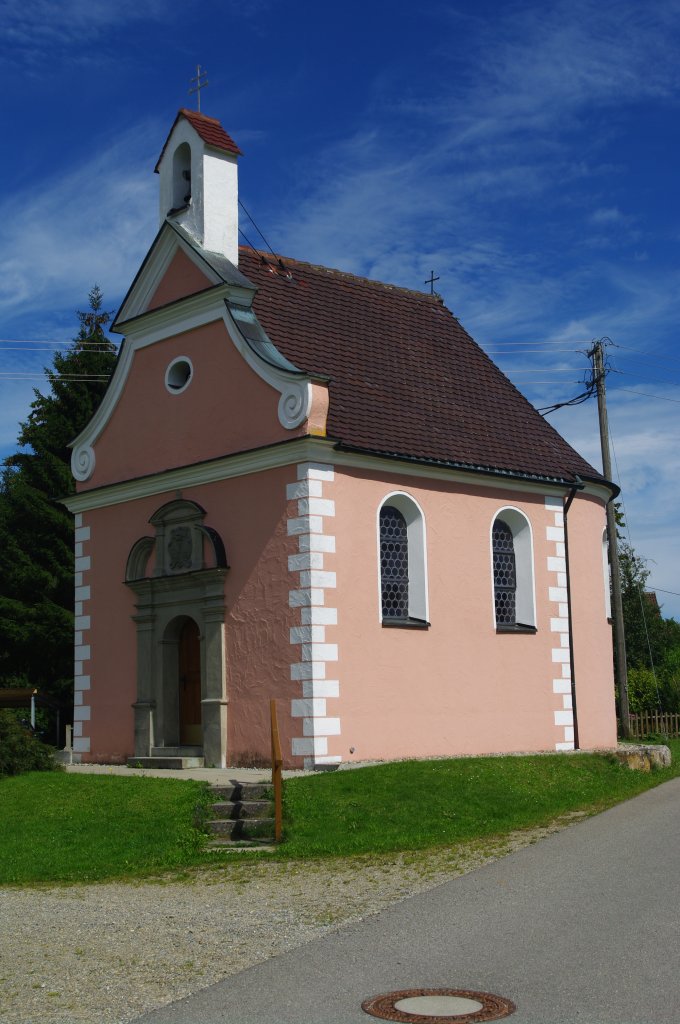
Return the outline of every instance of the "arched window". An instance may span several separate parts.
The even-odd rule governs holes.
[[[494,590],[496,625],[514,625],[516,621],[516,564],[512,530],[502,519],[498,518],[494,521],[492,534]]]
[[[380,614],[382,625],[427,627],[427,595],[424,518],[418,504],[406,494],[394,493],[385,498],[379,510],[379,518]]]
[[[383,619],[407,620],[409,616],[408,540],[406,519],[398,509],[390,505],[384,505],[380,511],[380,554],[381,576],[381,602]]]
[[[513,508],[504,508],[498,512],[493,521],[491,535],[492,572],[495,622],[497,630],[514,632],[535,631],[536,622],[535,613],[532,534],[529,521],[523,513]]]

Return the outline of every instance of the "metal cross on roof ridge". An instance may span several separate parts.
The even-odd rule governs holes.
[[[434,295],[434,283],[440,279],[440,277],[434,275],[434,271],[432,269],[431,273],[430,278],[423,283],[430,285],[430,290],[432,295]]]
[[[190,83],[195,83],[195,87],[189,89],[189,95],[196,93],[197,97],[197,112],[201,112],[200,101],[200,90],[210,84],[206,79],[207,71],[201,71],[201,66],[197,63],[196,71],[196,75],[190,79]]]

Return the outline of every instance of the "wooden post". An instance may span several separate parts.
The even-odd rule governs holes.
[[[275,699],[270,699],[271,735],[272,777],[272,782],[274,793],[275,815],[275,841],[280,843],[282,836],[282,759]]]
[[[619,693],[619,707],[621,728],[624,738],[631,738],[631,730],[628,695],[627,664],[617,534],[614,507],[611,499],[606,506],[606,513],[609,559],[611,571],[611,599],[614,634],[614,655]],[[607,480],[612,480],[612,472],[605,388],[605,372],[603,352],[603,342],[600,340],[595,343],[589,355],[593,362],[593,378],[596,383],[600,437],[603,467],[603,474]]]

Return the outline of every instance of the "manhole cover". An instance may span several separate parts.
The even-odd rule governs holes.
[[[510,1000],[488,993],[458,989],[411,989],[379,995],[366,1000],[362,1004],[362,1009],[367,1013],[378,1018],[403,1024],[480,1024],[501,1019],[512,1014],[517,1007]]]

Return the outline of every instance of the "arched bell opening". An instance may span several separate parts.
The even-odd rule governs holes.
[[[173,155],[173,209],[178,210],[189,205],[191,201],[191,149],[188,143],[184,142],[178,146]]]

